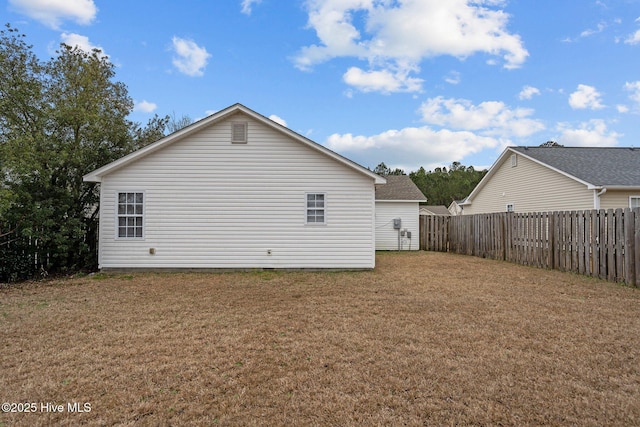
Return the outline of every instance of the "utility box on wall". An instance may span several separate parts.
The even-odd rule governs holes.
[[[375,232],[376,250],[419,250],[419,204],[427,200],[408,175],[389,175],[385,177],[387,184],[376,184],[375,215]]]

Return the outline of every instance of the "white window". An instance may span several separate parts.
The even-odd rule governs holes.
[[[326,219],[325,214],[325,194],[321,193],[306,193],[306,224],[325,224]]]
[[[247,122],[232,122],[231,127],[231,142],[235,144],[247,144],[247,130],[248,126]]]
[[[143,238],[144,195],[143,192],[118,192],[117,220],[117,238]]]
[[[506,211],[509,212],[514,212],[514,204],[512,203],[510,203],[506,205]]]
[[[629,207],[633,209],[634,208],[640,208],[640,196],[630,196],[629,201]]]
[[[511,157],[511,167],[516,167],[517,165],[517,156],[516,154],[512,154]]]

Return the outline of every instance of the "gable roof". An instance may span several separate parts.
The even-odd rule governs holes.
[[[375,184],[383,184],[387,181],[382,177],[350,160],[315,142],[291,130],[252,110],[241,104],[236,103],[167,136],[83,176],[83,180],[89,182],[101,182],[102,177],[165,147],[181,140],[211,125],[228,118],[236,113],[243,113],[263,124],[328,157],[362,174],[374,179]]]
[[[539,147],[518,146],[520,147],[507,147],[489,170],[485,176],[462,203],[462,205],[471,203],[473,198],[491,178],[503,163],[509,159],[512,154],[518,154],[534,162],[557,172],[584,185],[589,189],[597,190],[605,188],[614,189],[640,189],[640,148],[626,147]]]
[[[388,183],[381,185],[375,185],[375,199],[378,201],[412,201],[425,202],[427,199],[413,182],[409,176],[405,175],[389,175],[385,177]]]

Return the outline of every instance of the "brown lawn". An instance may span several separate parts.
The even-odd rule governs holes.
[[[377,256],[377,268],[370,272],[261,272],[206,274],[142,274],[87,277],[24,285],[0,290],[0,401],[35,404],[36,413],[0,413],[0,425],[306,425],[329,426],[372,425],[438,426],[443,425],[544,425],[619,426],[640,424],[640,291],[575,275],[462,256],[423,252],[411,254],[384,253]],[[90,412],[69,413],[70,404],[90,403]],[[52,413],[54,405],[63,405],[64,413]]]

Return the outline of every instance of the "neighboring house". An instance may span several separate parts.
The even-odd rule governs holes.
[[[467,199],[462,199],[464,200],[455,200],[449,205],[448,210],[450,214],[450,215],[455,216],[461,215],[463,214],[463,210],[462,203]]]
[[[375,184],[383,184],[385,179],[347,159],[240,104],[235,104],[86,175],[84,181],[100,183],[99,268],[104,269],[236,269],[253,268],[370,269],[375,266]]]
[[[376,231],[376,250],[419,250],[419,202],[426,202],[426,198],[413,182],[409,176],[403,175],[390,175],[385,177],[388,183],[382,185],[375,185],[376,209],[375,215]]]
[[[445,205],[421,205],[419,211],[420,215],[427,215],[446,216],[450,216],[451,214]]]
[[[486,175],[462,204],[465,214],[511,211],[519,212],[580,210],[640,207],[640,148],[532,147],[508,147],[500,156]]]

